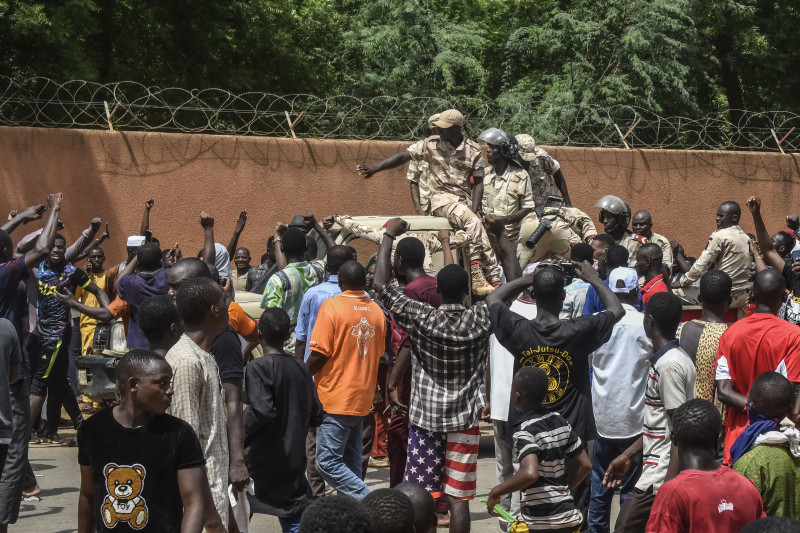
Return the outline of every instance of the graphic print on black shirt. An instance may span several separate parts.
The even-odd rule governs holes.
[[[64,331],[67,327],[71,327],[69,310],[55,296],[56,292],[66,292],[73,295],[78,287],[86,287],[90,282],[88,275],[81,269],[68,262],[64,262],[60,267],[50,268],[46,260],[40,263],[38,267],[37,284],[37,322],[39,333],[43,339],[59,340],[63,338]]]
[[[548,374],[548,391],[542,404],[548,411],[560,413],[570,424],[578,436],[585,442],[596,439],[596,430],[592,411],[588,356],[609,339],[615,322],[613,313],[606,311],[597,314],[559,321],[547,326],[542,326],[513,312],[504,303],[495,303],[490,309],[493,331],[498,341],[514,358],[514,375],[524,366],[538,366]],[[521,414],[511,405],[507,422],[510,428],[520,419]]]

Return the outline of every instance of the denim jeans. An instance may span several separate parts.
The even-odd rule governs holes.
[[[282,528],[283,533],[298,533],[300,520],[300,515],[292,517],[279,517],[279,521]]]
[[[591,493],[588,522],[590,533],[609,533],[611,508],[615,490],[602,485],[604,475],[610,463],[636,441],[640,437],[638,436],[627,439],[607,439],[599,436],[594,442],[594,450],[592,462],[591,483]],[[632,464],[620,488],[620,506],[631,493],[640,476],[642,468],[642,456],[638,455],[632,459]]]
[[[361,478],[363,434],[363,417],[346,415],[326,414],[322,423],[317,429],[317,443],[316,462],[317,470],[326,482],[339,493],[361,500],[370,492],[366,485]]]

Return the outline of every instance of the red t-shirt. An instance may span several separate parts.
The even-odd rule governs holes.
[[[717,379],[724,379],[724,369],[726,365],[733,388],[740,394],[747,396],[751,385],[757,376],[767,371],[776,371],[784,375],[793,383],[800,383],[800,327],[767,313],[756,313],[732,324],[721,336],[717,356]],[[726,464],[730,463],[730,447],[748,424],[748,415],[742,411],[729,409],[726,425],[724,460]]]
[[[424,275],[418,277],[407,284],[403,290],[403,294],[412,299],[426,303],[436,308],[441,305],[441,296],[437,290],[437,282],[436,278],[428,275]],[[409,336],[405,331],[398,327],[400,337],[398,348],[409,343]]]
[[[656,495],[645,533],[724,533],[737,532],[746,525],[764,516],[762,497],[758,491],[748,479],[726,466],[721,466],[713,471],[685,470],[669,481],[663,484]]]
[[[663,275],[660,274],[645,284],[641,289],[641,293],[643,304],[646,305],[649,300],[654,294],[662,292],[669,292],[668,288],[663,280]]]

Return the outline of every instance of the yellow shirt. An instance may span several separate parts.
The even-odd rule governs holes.
[[[80,320],[81,342],[81,354],[86,354],[92,345],[97,322],[94,318],[81,314]],[[100,304],[95,295],[83,289],[83,287],[79,287],[76,291],[75,295],[75,299],[81,303],[89,307],[100,307]],[[95,283],[101,289],[106,290],[107,278],[107,271],[100,273],[88,273],[89,279]]]

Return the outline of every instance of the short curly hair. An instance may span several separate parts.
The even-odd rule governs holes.
[[[342,495],[337,495],[318,499],[306,508],[302,515],[299,526],[299,533],[377,533],[373,528],[369,514],[363,505],[353,498]]]
[[[414,533],[414,509],[410,498],[402,492],[391,488],[384,488],[372,491],[361,501],[371,519],[374,531],[384,533]]]
[[[706,400],[696,398],[686,402],[676,409],[672,418],[672,433],[675,441],[680,447],[699,448],[715,447],[722,428],[722,421],[720,413],[712,403]]]

